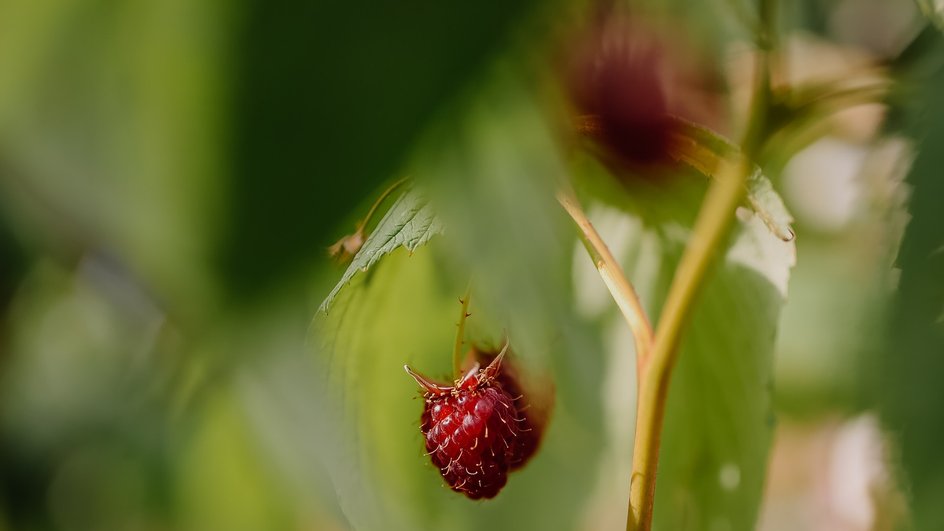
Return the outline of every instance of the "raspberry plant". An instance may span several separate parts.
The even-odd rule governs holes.
[[[634,438],[610,441],[621,455],[632,453],[632,468],[624,470],[626,529],[751,529],[756,525],[774,424],[770,397],[772,353],[795,254],[793,221],[766,170],[796,152],[784,138],[814,134],[812,108],[834,112],[886,98],[890,85],[884,80],[856,89],[852,97],[840,87],[775,87],[777,41],[772,2],[762,1],[757,17],[749,107],[733,141],[703,124],[676,115],[656,78],[668,55],[650,54],[637,62],[619,54],[612,63],[587,59],[589,65],[606,67],[583,85],[540,73],[533,77],[497,64],[462,105],[461,120],[434,123],[404,171],[410,183],[373,230],[322,306],[323,347],[331,359],[383,360],[374,382],[390,379],[394,359],[443,374],[442,336],[436,346],[412,337],[442,326],[445,304],[473,276],[490,330],[507,329],[516,340],[516,354],[550,372],[561,390],[556,406],[571,419],[596,411],[586,397],[597,396],[606,371],[577,376],[585,359],[601,359],[601,346],[581,342],[582,326],[617,311],[631,333],[635,380],[620,372],[637,415],[618,420],[634,424]],[[452,384],[439,382],[407,369],[424,391],[422,410],[405,408],[401,419],[420,417],[418,438],[414,424],[398,434],[403,448],[421,446],[448,487],[484,504],[457,505],[460,496],[439,500],[472,522],[484,523],[493,512],[543,504],[527,492],[529,474],[550,479],[552,467],[574,461],[574,485],[546,504],[548,514],[586,494],[593,480],[593,456],[604,451],[588,436],[579,452],[559,445],[552,432],[538,438],[542,446],[516,443],[530,433],[513,385],[502,381],[501,360],[459,372],[459,359],[454,354]],[[410,300],[410,307],[424,309],[398,338],[360,345],[355,335],[401,311],[396,300]],[[535,79],[561,83],[569,121],[546,111],[548,97],[535,89]],[[577,281],[561,290],[561,278],[589,264],[600,279],[593,287]],[[416,473],[418,458],[407,451],[384,463],[404,476]],[[605,292],[613,305],[588,317],[583,291]],[[645,80],[639,101],[619,101],[634,81]],[[366,478],[372,473],[371,451],[352,460]],[[364,385],[353,392],[367,411],[376,400]],[[386,391],[383,403],[402,401],[410,392],[402,389]],[[624,239],[617,245],[607,217],[622,222]],[[589,259],[570,260],[574,240],[580,241]],[[359,425],[354,431],[360,440],[385,431]],[[528,464],[509,485],[507,474],[524,462]],[[414,488],[424,492],[431,482],[427,476]],[[331,361],[349,368],[361,362]],[[560,524],[547,515],[544,526]]]
[[[940,0],[717,0],[521,1],[399,2],[204,2],[55,0],[48,2],[0,2],[0,511],[3,529],[113,529],[596,530],[671,531],[836,528],[809,515],[844,516],[853,505],[873,529],[943,529],[944,363],[944,179],[944,3]],[[838,419],[851,441],[874,443],[882,452],[848,452],[844,435],[798,496],[782,496],[784,443]],[[449,366],[455,298],[473,278],[477,317],[461,324]],[[789,456],[790,478],[811,456]],[[901,519],[896,498],[908,498],[910,515]],[[413,366],[422,396],[401,368]]]

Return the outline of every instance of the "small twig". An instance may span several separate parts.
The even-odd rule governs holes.
[[[622,269],[582,209],[572,193],[561,191],[557,195],[558,201],[573,220],[579,229],[581,239],[586,247],[611,295],[616,302],[631,330],[635,340],[637,360],[637,370],[641,373],[646,364],[653,339],[653,329],[635,290],[626,277]]]
[[[459,321],[457,324],[457,330],[452,358],[453,370],[453,374],[454,378],[458,378],[462,372],[462,348],[464,341],[464,331],[466,319],[471,315],[468,311],[471,295],[471,282],[470,282],[462,299],[460,299],[461,305],[461,312]]]

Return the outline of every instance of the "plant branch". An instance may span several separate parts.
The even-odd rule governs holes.
[[[582,209],[573,193],[561,191],[556,195],[559,202],[578,227],[581,239],[611,295],[616,302],[633,334],[636,347],[637,369],[640,373],[647,363],[650,349],[653,339],[653,329],[635,290],[626,277],[622,269]]]
[[[647,531],[651,528],[660,442],[669,385],[684,326],[692,310],[693,303],[713,259],[734,219],[735,209],[741,200],[750,165],[746,158],[735,162],[726,162],[719,173],[719,179],[711,185],[704,204],[695,222],[694,230],[677,269],[658,323],[648,365],[640,375],[635,442],[633,456],[633,469],[630,484],[630,501],[626,528],[631,531]]]

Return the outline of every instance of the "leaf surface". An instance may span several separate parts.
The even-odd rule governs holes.
[[[436,217],[424,196],[413,188],[399,197],[384,216],[353,259],[339,281],[322,303],[319,309],[326,312],[339,292],[359,271],[366,272],[383,257],[401,246],[412,252],[427,242],[433,236],[443,231],[443,225]]]

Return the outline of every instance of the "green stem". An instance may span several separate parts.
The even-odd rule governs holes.
[[[743,152],[752,158],[761,142],[768,123],[768,115],[771,99],[771,52],[775,43],[775,32],[776,0],[760,0],[759,11],[759,27],[756,37],[757,51],[755,67],[754,85],[748,124],[744,134],[741,147]]]
[[[636,347],[637,371],[646,365],[653,338],[652,326],[635,290],[618,263],[582,209],[572,193],[561,191],[557,196],[559,202],[578,227],[580,236],[601,277],[632,331]]]
[[[753,158],[763,139],[771,93],[770,52],[774,41],[775,0],[760,0],[760,16],[761,26],[758,36],[758,58],[750,117],[741,146],[743,156],[723,161],[718,171],[718,179],[713,182],[696,219],[692,234],[677,268],[656,328],[648,363],[639,373],[637,412],[629,502],[626,527],[628,531],[649,531],[652,525],[659,453],[669,387],[684,327],[692,311],[695,299],[715,258],[735,218],[735,210],[743,199],[747,179],[751,171]]]
[[[461,305],[461,312],[459,321],[457,324],[457,330],[452,358],[453,372],[454,378],[458,378],[462,372],[462,348],[464,341],[464,332],[466,319],[470,315],[468,311],[471,295],[471,282],[470,282],[462,299],[460,299]]]
[[[746,158],[734,163],[727,163],[709,190],[705,202],[696,220],[693,232],[673,279],[655,334],[648,365],[640,376],[635,442],[634,446],[627,531],[649,530],[652,522],[657,469],[661,436],[669,384],[684,326],[691,312],[694,301],[713,259],[734,219],[734,212],[742,197],[750,165]]]
[[[364,230],[381,204],[399,187],[407,181],[409,177],[403,177],[392,184],[377,198],[369,210],[366,216],[360,223],[357,228],[358,231]]]

